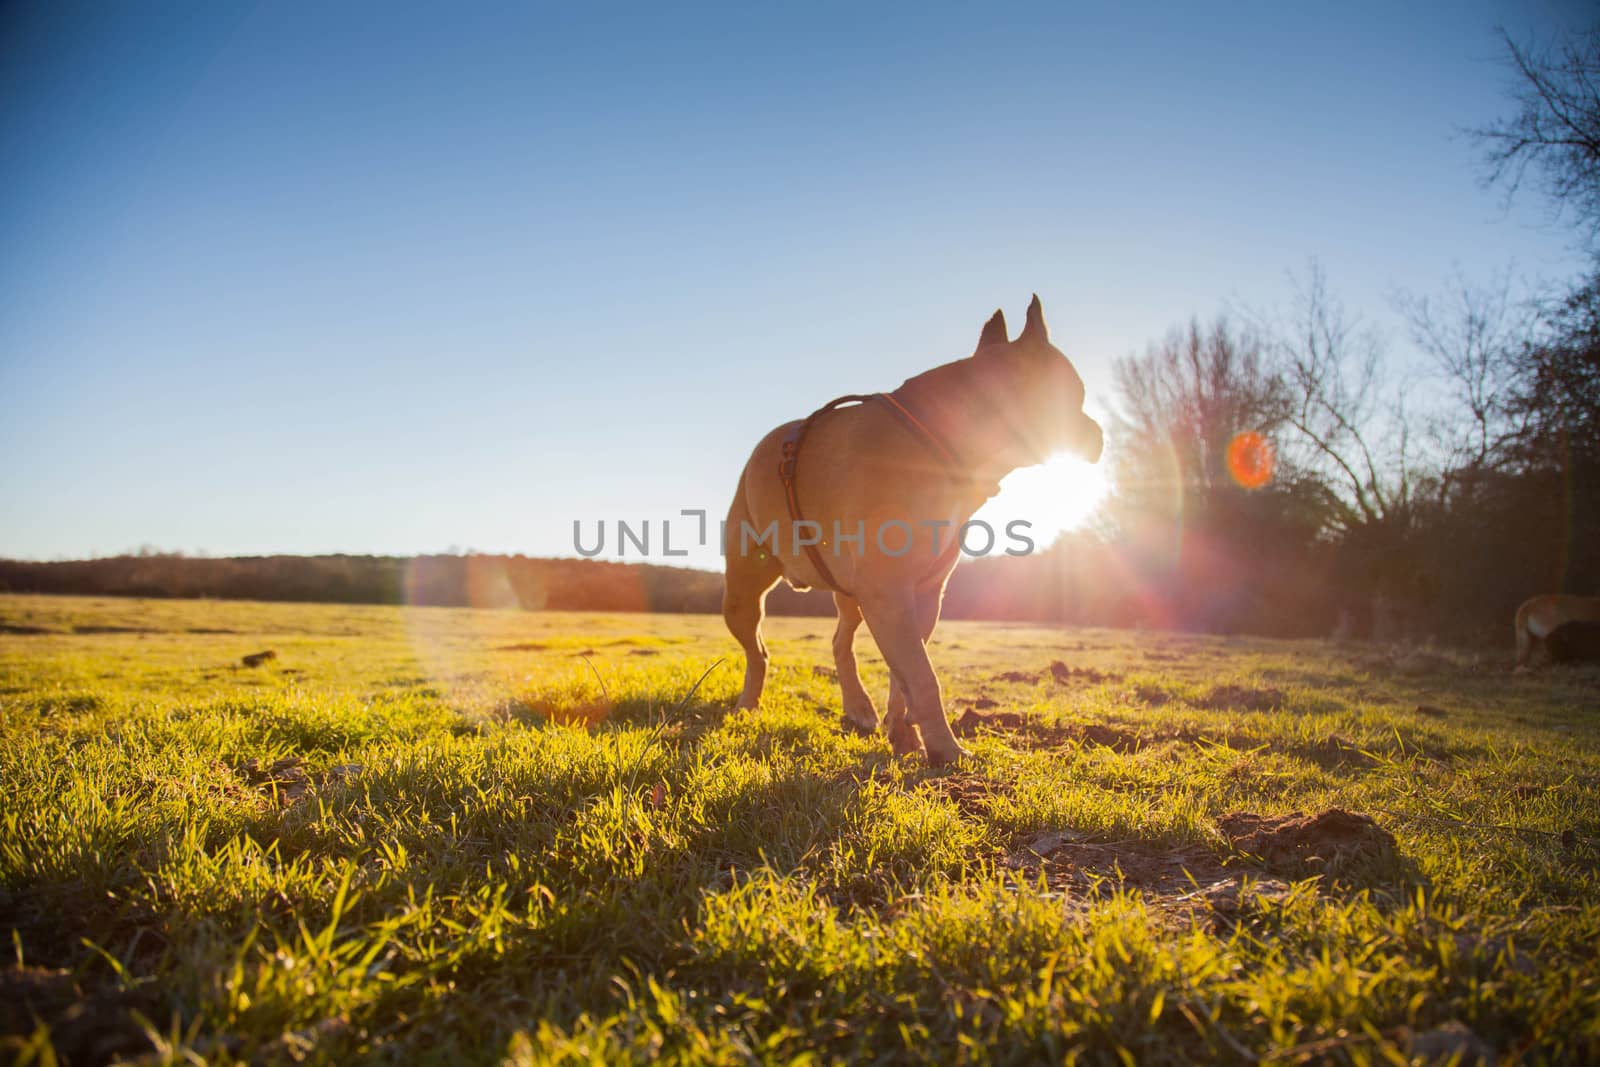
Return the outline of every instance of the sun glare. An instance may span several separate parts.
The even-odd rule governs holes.
[[[1072,456],[1059,455],[1040,465],[1015,471],[1002,480],[1000,493],[982,507],[974,518],[982,519],[1003,535],[1005,524],[1020,519],[1032,523],[1030,534],[1041,549],[1063,532],[1080,528],[1090,521],[1107,494],[1104,463],[1092,465]]]

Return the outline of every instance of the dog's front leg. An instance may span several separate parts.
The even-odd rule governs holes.
[[[885,732],[895,754],[902,757],[922,749],[922,741],[915,727],[907,719],[907,705],[905,687],[896,675],[891,673],[887,712],[884,719]],[[919,588],[917,595],[917,608],[919,632],[925,647],[938,621],[944,589],[942,582]]]
[[[916,594],[907,590],[872,598],[861,597],[865,618],[895,680],[904,691],[906,708],[905,718],[897,718],[892,695],[888,725],[891,742],[899,753],[909,725],[920,733],[930,765],[939,766],[959,759],[967,754],[957,741],[944,714],[939,681],[927,654]]]
[[[832,645],[836,665],[837,677],[842,693],[844,727],[867,736],[874,733],[878,725],[877,712],[859,677],[854,649],[854,638],[863,618],[859,604],[852,598],[836,592],[834,596],[838,619]]]

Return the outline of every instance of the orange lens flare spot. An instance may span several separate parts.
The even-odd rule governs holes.
[[[1256,431],[1245,431],[1236,435],[1228,445],[1226,459],[1229,474],[1240,486],[1252,490],[1262,488],[1272,479],[1275,463],[1275,454],[1269,441]]]

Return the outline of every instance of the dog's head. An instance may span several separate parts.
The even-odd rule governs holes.
[[[1094,464],[1103,451],[1103,429],[1084,412],[1085,386],[1068,358],[1050,342],[1039,298],[1035,294],[1028,308],[1025,326],[1015,340],[1008,340],[1003,312],[997,310],[983,328],[972,362],[976,372],[974,384],[998,419],[1004,420],[1011,435],[1025,446],[1032,462],[1041,462],[1057,452],[1068,452]]]

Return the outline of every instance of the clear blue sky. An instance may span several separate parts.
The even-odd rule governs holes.
[[[1581,4],[1056,4],[1007,8],[800,3],[688,8],[679,5],[35,3],[6,5],[0,35],[0,554],[36,558],[104,554],[144,544],[215,554],[336,551],[406,553],[449,548],[571,555],[571,519],[666,516],[696,505],[721,513],[749,447],[763,431],[840,393],[891,387],[923,367],[967,354],[986,315],[1003,305],[1015,324],[1034,290],[1101,409],[1109,402],[1110,362],[1193,315],[1286,297],[1285,273],[1317,256],[1346,303],[1389,322],[1386,294],[1515,266],[1522,276],[1566,277],[1577,260],[1536,199],[1512,205],[1481,187],[1475,146],[1459,132],[1507,109],[1495,25],[1539,36],[1589,15]]]

